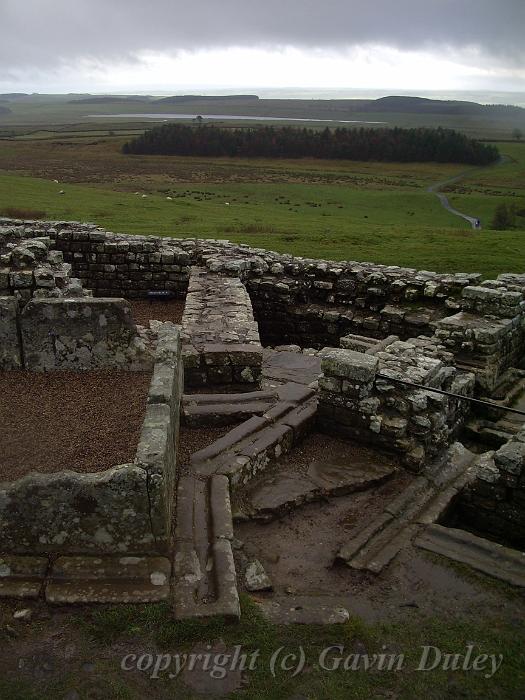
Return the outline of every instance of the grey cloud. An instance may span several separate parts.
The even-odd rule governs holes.
[[[184,0],[0,0],[0,68],[4,70],[56,67],[65,63],[71,65],[84,58],[101,61],[130,60],[140,51],[173,51],[232,46],[289,46],[337,49],[371,43],[406,49],[431,48],[435,51],[476,47],[485,55],[512,66],[523,66],[525,55],[523,32],[525,25],[525,0],[335,0],[201,0],[190,2]]]

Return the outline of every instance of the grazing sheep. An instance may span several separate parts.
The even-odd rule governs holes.
[[[142,198],[147,198],[147,195],[146,194],[142,194]]]
[[[65,192],[64,190],[60,190],[58,194],[62,195],[66,193]]]
[[[171,196],[167,196],[166,199],[170,201],[172,201],[172,197]]]

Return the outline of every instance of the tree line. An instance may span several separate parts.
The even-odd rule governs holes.
[[[412,162],[453,162],[480,165],[486,165],[498,159],[499,153],[496,147],[476,141],[457,131],[441,128],[359,128],[355,129],[341,128],[316,130],[307,128],[265,126],[245,128],[224,128],[211,125],[189,126],[177,124],[166,124],[151,129],[123,145],[122,150],[125,154],[176,155],[189,156],[228,157],[312,158]]]

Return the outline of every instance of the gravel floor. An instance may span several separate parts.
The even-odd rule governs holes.
[[[99,472],[116,465],[132,461],[135,455],[146,406],[146,401],[151,375],[147,373],[117,371],[32,373],[34,372],[0,372],[0,481],[14,480],[33,470],[48,473],[69,469],[78,472]]]
[[[137,324],[149,327],[149,320],[170,321],[177,324],[181,324],[185,303],[184,299],[177,299],[168,301],[155,301],[151,302],[147,300],[128,300],[131,305],[134,319]]]

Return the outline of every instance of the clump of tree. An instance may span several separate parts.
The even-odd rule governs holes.
[[[488,164],[498,159],[499,153],[496,147],[481,143],[453,130],[441,128],[434,129],[418,128],[409,129],[395,128],[361,128],[357,129],[341,128],[318,130],[305,128],[268,126],[230,129],[213,126],[189,126],[177,124],[166,124],[148,130],[140,136],[124,144],[123,153],[130,154],[170,155],[217,157],[235,157],[310,158],[413,162],[452,162],[481,165]]]
[[[506,230],[514,228],[516,225],[516,209],[514,205],[508,205],[504,202],[501,202],[496,208],[491,224],[491,228],[495,230]]]

